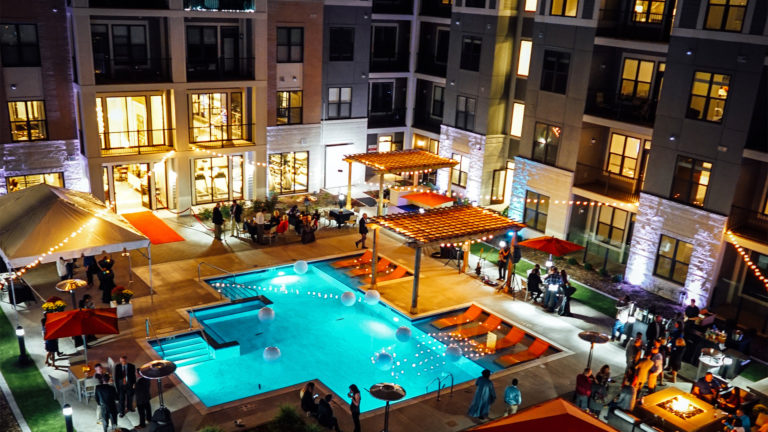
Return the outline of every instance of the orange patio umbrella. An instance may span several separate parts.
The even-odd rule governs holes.
[[[575,432],[618,432],[618,430],[597,419],[571,403],[561,398],[557,398],[533,406],[521,411],[516,414],[485,423],[470,429],[470,431],[501,432],[519,432],[542,431]]]
[[[45,332],[44,339],[48,340],[66,337],[77,336],[83,336],[84,354],[87,363],[87,348],[85,339],[85,335],[104,334],[119,334],[117,315],[116,308],[100,308],[98,309],[80,309],[61,312],[56,312],[47,314],[45,325]]]
[[[517,244],[520,246],[524,246],[542,251],[551,255],[554,255],[559,257],[576,251],[584,249],[584,247],[580,245],[564,240],[559,239],[553,236],[544,236],[523,241]]]

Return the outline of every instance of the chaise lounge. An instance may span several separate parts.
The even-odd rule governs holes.
[[[502,322],[501,319],[491,314],[484,322],[471,326],[466,327],[462,329],[459,329],[451,333],[451,337],[465,339],[486,334],[498,328]]]
[[[502,356],[496,359],[495,362],[505,368],[513,365],[538,358],[549,348],[549,343],[537,338],[526,350],[520,352]]]
[[[390,272],[383,275],[377,277],[377,282],[380,282],[397,279],[403,277],[408,272],[405,268],[401,266],[397,266]],[[371,284],[371,277],[369,276],[365,278],[364,283],[367,284]]]
[[[497,340],[494,346],[489,346],[486,344],[481,342],[473,344],[476,349],[489,353],[495,353],[496,351],[511,347],[521,342],[525,336],[526,332],[517,327],[513,327],[504,338]]]
[[[354,277],[369,275],[371,274],[371,267],[370,263],[366,265],[361,264],[361,267],[353,269],[347,272],[347,275]],[[386,271],[392,263],[388,259],[384,258],[380,258],[377,263],[376,270],[377,268],[377,273]]]
[[[372,253],[370,250],[366,250],[363,254],[358,257],[336,261],[330,264],[333,268],[343,268],[350,267],[363,264],[369,264],[372,260]]]
[[[444,318],[433,321],[431,325],[439,329],[443,329],[449,327],[467,323],[476,320],[480,316],[483,310],[479,307],[473,304],[465,311],[459,315]]]

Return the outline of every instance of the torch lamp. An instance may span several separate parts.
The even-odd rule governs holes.
[[[66,429],[67,432],[74,432],[72,416],[73,412],[72,408],[69,404],[65,404],[62,409],[62,412],[64,416]]]
[[[24,338],[25,332],[22,326],[18,325],[16,328],[15,332],[17,336],[19,348],[18,366],[24,366],[28,365],[32,363],[31,359],[28,354],[25,346],[25,342]]]

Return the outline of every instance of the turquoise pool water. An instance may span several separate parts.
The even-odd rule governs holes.
[[[483,367],[464,357],[454,362],[445,356],[446,346],[412,324],[410,320],[382,303],[371,305],[364,302],[364,292],[349,287],[345,282],[352,283],[347,277],[323,262],[310,264],[306,274],[296,274],[291,265],[237,275],[237,285],[231,284],[232,278],[213,279],[206,281],[232,300],[261,294],[273,302],[270,306],[275,312],[274,322],[261,323],[257,315],[263,303],[254,300],[205,308],[194,313],[208,334],[220,344],[235,341],[239,344],[239,355],[228,358],[217,351],[215,357],[207,359],[199,353],[194,354],[199,361],[181,365],[175,372],[207,407],[217,405],[316,379],[320,380],[334,392],[345,399],[350,384],[356,384],[363,393],[361,411],[367,411],[384,406],[383,402],[372,397],[364,390],[378,382],[396,382],[406,389],[408,399],[437,390],[437,384],[430,382],[446,373],[453,374],[455,384],[474,379],[480,375]],[[376,354],[383,351],[393,355],[392,367],[382,371],[375,363]],[[268,346],[277,346],[281,352],[281,358],[273,363],[263,360],[263,349]],[[344,306],[339,298],[345,291],[354,291],[357,300],[352,307]],[[411,339],[400,343],[394,334],[401,325],[411,329]]]

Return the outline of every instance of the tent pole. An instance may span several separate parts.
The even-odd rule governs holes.
[[[151,304],[154,304],[154,300],[153,298],[154,292],[153,288],[152,269],[151,247],[150,243],[147,247],[148,259],[149,283],[151,302]]]
[[[384,172],[379,172],[379,190],[378,199],[377,212],[377,216],[382,216],[383,210],[383,190],[384,176]]]
[[[418,304],[418,299],[419,279],[421,262],[422,248],[419,244],[415,249],[414,275],[413,276],[412,300],[411,304],[410,313],[414,316],[417,312]]]
[[[517,246],[517,232],[513,230],[512,241],[512,246],[508,257],[507,266],[507,281],[506,279],[507,292],[514,295],[513,281],[516,276],[514,273],[515,272],[514,257],[515,249]]]
[[[7,268],[8,273],[12,275],[10,278],[10,287],[13,310],[16,312],[16,326],[19,326],[19,317],[17,309],[16,296],[15,298],[14,280],[15,274],[13,268],[8,260],[4,260]]]
[[[371,288],[376,288],[377,271],[376,271],[378,263],[378,229],[375,227],[373,227],[373,244],[372,249],[371,272]]]
[[[351,196],[352,192],[352,188],[351,184],[352,180],[352,161],[348,162],[349,166],[348,167],[348,182],[347,189],[346,204],[345,208],[348,210],[352,210],[352,200]]]

